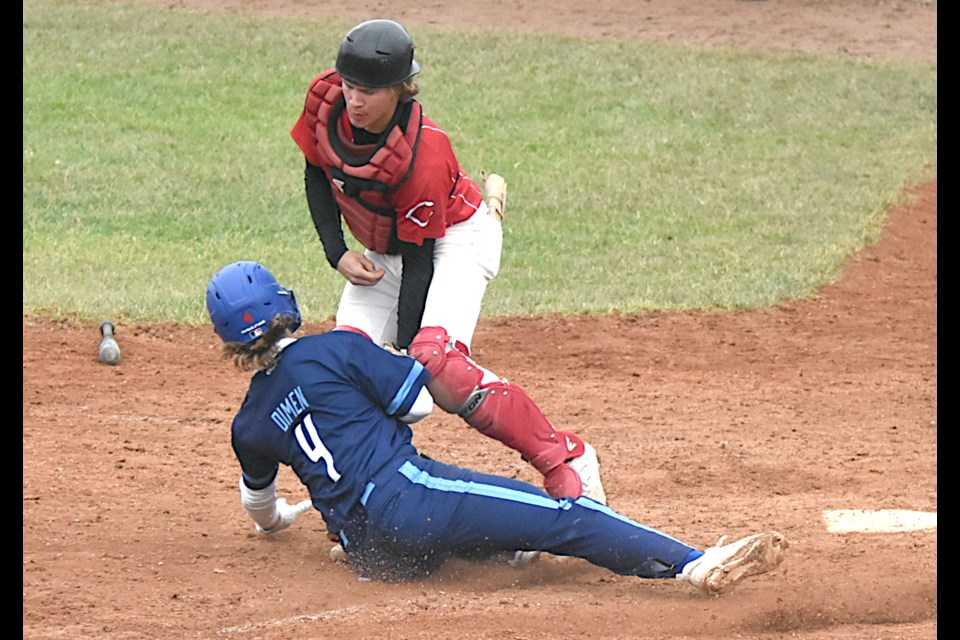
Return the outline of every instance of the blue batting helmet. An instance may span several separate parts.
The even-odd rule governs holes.
[[[241,261],[229,265],[220,270],[211,280],[207,288],[206,299],[207,308],[216,333],[225,342],[249,343],[257,339],[268,329],[273,318],[278,315],[288,315],[296,319],[294,331],[300,326],[302,319],[293,291],[280,285],[272,273],[259,263],[251,261]]]

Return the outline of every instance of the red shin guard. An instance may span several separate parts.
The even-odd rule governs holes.
[[[544,488],[554,498],[579,498],[583,492],[582,482],[578,474],[566,462],[583,454],[585,450],[583,441],[575,434],[557,431],[530,396],[520,387],[498,378],[488,383],[482,382],[484,371],[466,355],[453,347],[446,331],[440,327],[423,327],[409,346],[408,354],[418,360],[432,374],[427,386],[436,404],[448,412],[460,415],[468,424],[487,436],[495,439],[520,453],[522,457],[544,475]]]
[[[565,462],[584,453],[584,443],[577,435],[556,430],[530,396],[519,386],[501,380],[482,387],[461,414],[467,423],[482,433],[502,442],[509,447],[521,453],[522,457],[544,475],[544,486],[548,493],[555,498],[579,498],[584,491],[580,476]]]

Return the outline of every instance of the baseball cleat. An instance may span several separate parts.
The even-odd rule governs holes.
[[[782,561],[789,544],[784,535],[775,531],[749,536],[725,545],[727,536],[722,536],[715,546],[707,548],[701,557],[687,564],[676,579],[688,582],[705,593],[717,594],[733,586],[745,578],[767,572],[777,567]]]
[[[583,496],[590,498],[605,505],[607,501],[600,477],[600,465],[596,451],[589,443],[584,443],[585,451],[581,456],[571,459],[567,464],[575,470],[580,477],[583,487]]]
[[[541,556],[542,552],[540,551],[527,551],[517,550],[507,562],[511,567],[518,568],[524,567],[536,561]]]
[[[337,563],[344,563],[348,561],[348,557],[341,543],[336,543],[330,550],[329,555],[331,560]]]

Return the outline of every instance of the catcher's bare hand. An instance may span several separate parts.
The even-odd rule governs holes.
[[[372,286],[378,283],[385,274],[385,270],[377,267],[371,260],[361,253],[353,250],[348,250],[340,259],[337,265],[337,270],[350,282],[355,285],[362,286]]]

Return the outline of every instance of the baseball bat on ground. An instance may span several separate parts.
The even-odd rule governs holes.
[[[99,358],[102,363],[110,365],[115,365],[119,363],[121,356],[121,351],[119,345],[114,337],[115,331],[115,327],[111,321],[103,321],[100,326],[100,332],[102,336],[102,340],[99,347]]]

